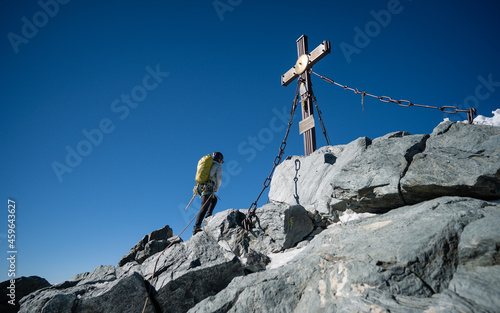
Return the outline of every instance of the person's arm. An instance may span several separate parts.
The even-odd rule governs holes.
[[[216,185],[214,191],[217,192],[221,185],[222,177],[222,166],[218,163],[217,162],[216,176]]]

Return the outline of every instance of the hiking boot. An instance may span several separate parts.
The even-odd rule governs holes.
[[[195,226],[193,230],[193,235],[194,235],[199,232],[202,231],[202,228]]]

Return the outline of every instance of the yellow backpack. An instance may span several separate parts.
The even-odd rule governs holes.
[[[203,156],[199,161],[197,167],[197,171],[195,177],[196,182],[200,184],[207,182],[209,178],[210,172],[211,169],[214,161],[213,160],[212,156],[210,154]]]

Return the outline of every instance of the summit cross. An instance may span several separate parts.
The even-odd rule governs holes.
[[[306,156],[310,154],[316,150],[316,140],[313,109],[313,94],[310,73],[309,69],[325,56],[331,52],[330,41],[324,41],[310,53],[308,51],[308,38],[306,35],[302,35],[297,41],[298,59],[296,65],[281,76],[281,85],[286,86],[298,78],[302,107],[302,120],[299,124],[299,130],[300,134],[304,134],[304,147]]]

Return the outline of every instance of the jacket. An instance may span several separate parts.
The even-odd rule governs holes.
[[[214,161],[209,175],[210,179],[210,180],[214,182],[214,187],[213,191],[216,192],[217,192],[221,185],[222,177],[222,167],[220,163],[216,161]]]

